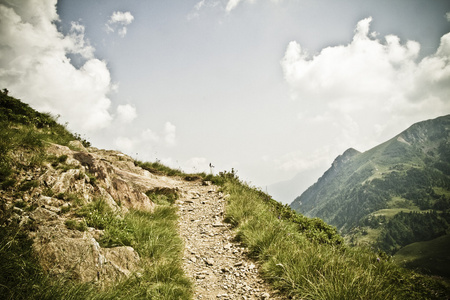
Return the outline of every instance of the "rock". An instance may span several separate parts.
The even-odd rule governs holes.
[[[123,278],[130,276],[133,272],[140,271],[139,267],[140,259],[138,253],[131,247],[101,248],[98,243],[89,232],[75,233],[73,237],[62,225],[52,226],[41,226],[39,231],[35,235],[33,246],[33,250],[41,265],[45,271],[52,275],[62,275],[67,276],[81,282],[88,282],[101,281],[105,283],[111,283]]]
[[[56,213],[46,209],[42,207],[39,207],[36,209],[29,215],[30,219],[40,223],[46,222],[58,219],[58,215]]]
[[[87,150],[79,140],[73,140],[75,141],[70,141],[68,145],[69,145],[69,147],[79,151],[87,152]]]

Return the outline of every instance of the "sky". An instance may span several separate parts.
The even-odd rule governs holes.
[[[22,100],[42,112],[49,112],[98,148],[119,150],[141,161],[158,161],[186,172],[211,172],[209,164],[214,165],[213,173],[235,170],[241,179],[270,193],[270,186],[302,174],[303,186],[311,184],[328,168],[336,157],[351,147],[363,152],[391,138],[414,123],[450,113],[450,1],[446,0],[194,0],[145,1],[141,0],[0,0],[0,89],[7,88],[11,95]],[[280,199],[288,203],[294,199]]]

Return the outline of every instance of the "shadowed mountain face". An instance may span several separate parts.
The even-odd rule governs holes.
[[[379,246],[384,250],[393,253],[402,247],[413,242],[433,239],[448,232],[450,220],[448,213],[450,206],[450,115],[417,123],[393,138],[363,153],[350,148],[336,158],[331,167],[319,178],[317,182],[292,202],[291,207],[299,212],[311,217],[318,217],[335,226],[354,243],[365,242]]]

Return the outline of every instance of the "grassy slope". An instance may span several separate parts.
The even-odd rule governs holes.
[[[399,267],[384,256],[362,248],[351,248],[344,245],[334,229],[319,219],[310,219],[297,214],[288,207],[275,202],[268,196],[236,180],[230,180],[224,185],[224,189],[229,195],[226,211],[226,218],[235,228],[238,240],[248,247],[250,255],[262,264],[263,276],[284,293],[297,299],[445,299],[450,295],[450,289],[443,284]]]
[[[399,250],[393,257],[394,261],[403,266],[413,269],[418,269],[422,272],[430,274],[436,274],[450,278],[450,235],[445,235],[430,241],[413,243]]]
[[[172,201],[160,201],[165,205],[159,205],[153,213],[132,211],[123,216],[119,216],[110,211],[101,199],[89,204],[84,203],[78,199],[70,199],[77,202],[77,215],[85,218],[82,223],[68,221],[65,225],[74,230],[86,230],[87,226],[105,229],[105,234],[100,242],[103,246],[128,245],[134,247],[141,257],[143,271],[137,276],[133,276],[106,289],[101,289],[93,284],[79,284],[66,278],[52,278],[45,273],[35,259],[31,250],[31,242],[27,234],[28,226],[19,226],[19,220],[14,217],[14,206],[7,205],[3,196],[0,203],[0,294],[2,299],[191,299],[193,291],[191,282],[183,273],[181,258],[183,249],[182,239],[178,236],[176,208],[170,205]],[[20,199],[28,188],[22,184],[20,174],[37,168],[44,169],[46,163],[51,162],[53,158],[47,156],[45,152],[46,141],[65,145],[80,137],[69,132],[48,114],[41,114],[22,102],[9,96],[5,93],[0,93],[0,194]],[[13,204],[23,209],[32,210],[36,207],[27,207],[22,200]],[[88,147],[88,141],[81,141]],[[19,153],[25,155],[20,158]]]

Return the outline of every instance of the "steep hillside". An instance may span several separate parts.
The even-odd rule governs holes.
[[[318,217],[335,226],[355,243],[366,242],[376,245],[389,253],[393,253],[402,247],[414,242],[429,240],[448,233],[450,220],[448,212],[450,208],[450,116],[445,116],[418,123],[388,141],[363,153],[350,149],[336,159],[329,170],[311,187],[292,202],[292,208],[311,217]]]
[[[171,204],[176,197],[183,196],[185,182],[164,176],[157,176],[141,168],[128,156],[116,151],[100,150],[89,146],[88,142],[69,132],[49,115],[40,113],[4,92],[0,94],[0,291],[1,299],[129,299],[144,298],[189,299],[192,294],[192,283],[184,274],[181,262],[183,249],[182,241],[177,232],[177,210]]]

